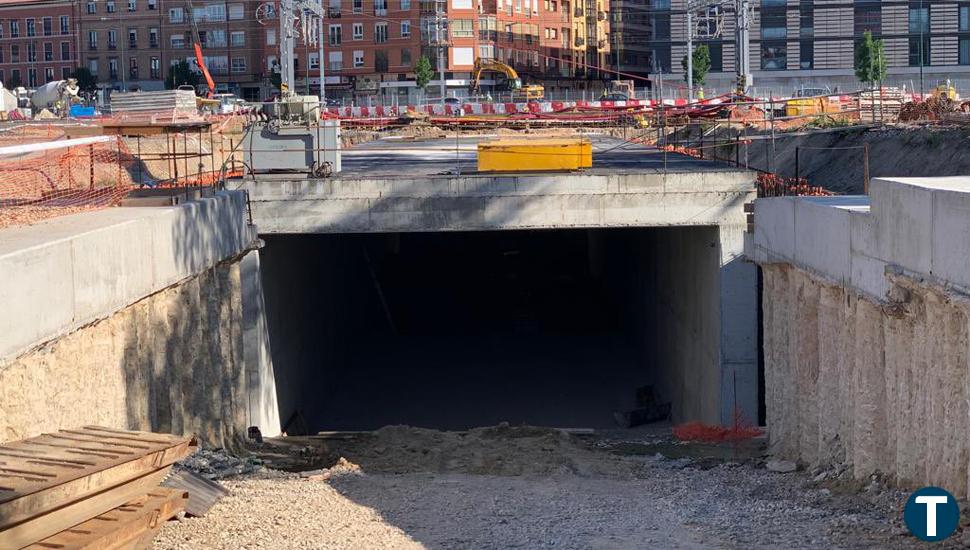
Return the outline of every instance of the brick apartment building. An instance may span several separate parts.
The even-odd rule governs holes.
[[[421,56],[426,56],[436,68],[439,48],[447,50],[445,79],[451,95],[465,96],[476,58],[494,58],[508,63],[521,73],[525,80],[544,83],[551,92],[556,86],[571,87],[584,80],[601,76],[595,69],[606,63],[609,50],[606,0],[450,0],[443,2],[408,0],[329,0],[325,24],[324,69],[328,97],[365,101],[376,96],[383,102],[409,102],[420,98],[414,80],[414,69]],[[319,77],[318,52],[298,44],[295,54],[298,91],[318,93]],[[271,70],[278,57],[278,27],[265,25],[265,67]],[[429,86],[429,96],[437,95],[437,76]],[[497,75],[489,74],[484,77],[493,82]]]
[[[77,67],[77,21],[74,1],[52,0],[0,0],[0,80],[8,89],[19,85],[35,87],[50,81],[66,78]]]
[[[265,73],[262,66],[262,28],[255,20],[255,10],[259,3],[252,0],[216,2],[189,2],[185,0],[80,0],[81,64],[88,67],[97,77],[101,85],[121,90],[162,90],[170,66],[181,59],[195,67],[193,18],[197,26],[206,64],[220,91],[234,92],[247,99],[259,99]]]

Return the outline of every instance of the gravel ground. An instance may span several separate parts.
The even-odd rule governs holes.
[[[548,432],[502,428],[468,439],[470,446],[502,447],[510,442],[525,455],[524,464],[509,468],[515,457],[506,457],[506,465],[482,474],[481,460],[444,462],[426,459],[433,449],[400,452],[380,437],[364,444],[359,467],[352,458],[330,469],[290,474],[265,468],[221,481],[231,492],[207,516],[168,523],[156,539],[155,548],[392,548],[476,549],[523,548],[605,549],[636,548],[909,548],[917,545],[899,526],[899,509],[906,494],[884,489],[876,479],[866,486],[838,480],[837,472],[777,474],[766,470],[761,459],[749,457],[736,461],[718,454],[648,438],[639,441],[600,439],[592,442],[558,435],[551,440]],[[455,442],[451,435],[430,438],[448,446]],[[372,457],[376,447],[401,458],[396,464],[384,452]],[[458,446],[457,456],[474,456],[478,453]],[[605,467],[591,467],[592,456],[600,456]],[[531,439],[537,444],[537,454],[524,451]],[[584,468],[571,467],[575,454]],[[428,434],[418,434],[416,440],[428,443]],[[402,437],[400,427],[392,434],[395,441]],[[374,458],[375,468],[368,468],[367,457]],[[343,450],[352,450],[352,444],[343,442]]]

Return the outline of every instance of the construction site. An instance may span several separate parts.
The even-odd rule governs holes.
[[[506,79],[509,99],[446,101],[444,73],[439,102],[331,106],[325,96],[297,94],[294,48],[319,46],[325,7],[306,0],[286,0],[279,5],[279,95],[263,103],[219,97],[198,45],[195,51],[210,94],[187,90],[113,92],[107,109],[81,110],[75,81],[63,81],[15,99],[0,130],[0,549],[421,548],[881,548],[970,548],[970,368],[970,153],[970,106],[948,82],[925,92],[880,84],[841,94],[758,94],[752,86],[746,32],[747,1],[738,0],[736,90],[697,98],[689,76],[686,99],[638,99],[634,80],[606,80],[600,99],[551,100],[502,61],[475,61],[472,90],[481,91],[484,72]],[[940,533],[935,512],[914,524],[911,504],[927,489],[940,492]]]

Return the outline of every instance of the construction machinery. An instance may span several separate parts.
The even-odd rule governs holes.
[[[514,99],[523,99],[527,101],[544,99],[544,87],[540,85],[523,85],[522,81],[517,72],[510,66],[496,59],[478,58],[475,62],[472,77],[472,83],[470,87],[470,94],[480,93],[480,85],[482,73],[487,72],[496,72],[505,75],[505,89],[512,92]]]
[[[302,172],[318,177],[327,177],[341,170],[340,120],[323,120],[323,111],[324,63],[320,63],[321,97],[295,94],[294,52],[298,32],[307,47],[320,47],[319,54],[322,61],[323,21],[325,14],[322,0],[280,0],[278,10],[260,7],[256,11],[264,14],[260,24],[274,16],[279,17],[280,79],[280,93],[277,99],[263,104],[261,112],[246,126],[246,135],[242,144],[246,164],[251,172]]]
[[[55,112],[59,114],[66,114],[72,104],[80,101],[79,94],[80,90],[77,84],[77,80],[72,78],[64,80],[51,81],[37,88],[30,96],[30,100],[31,104],[36,111],[47,109]]]
[[[191,0],[188,0],[187,4],[189,12],[189,16],[192,22],[194,49],[196,62],[206,82],[208,89],[207,97],[210,97],[216,93],[216,87],[213,79],[205,64],[201,46],[201,39],[195,14],[195,10]]]

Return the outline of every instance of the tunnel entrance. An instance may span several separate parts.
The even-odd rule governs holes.
[[[268,235],[261,254],[267,310],[281,413],[290,433],[324,430],[368,430],[395,423],[442,429],[464,429],[503,422],[563,427],[601,428],[613,425],[613,411],[635,408],[637,388],[651,384],[660,399],[674,402],[676,412],[686,384],[708,384],[705,362],[715,370],[717,329],[710,329],[717,315],[717,227],[326,235]],[[697,373],[680,372],[669,365],[686,359],[699,364]]]

